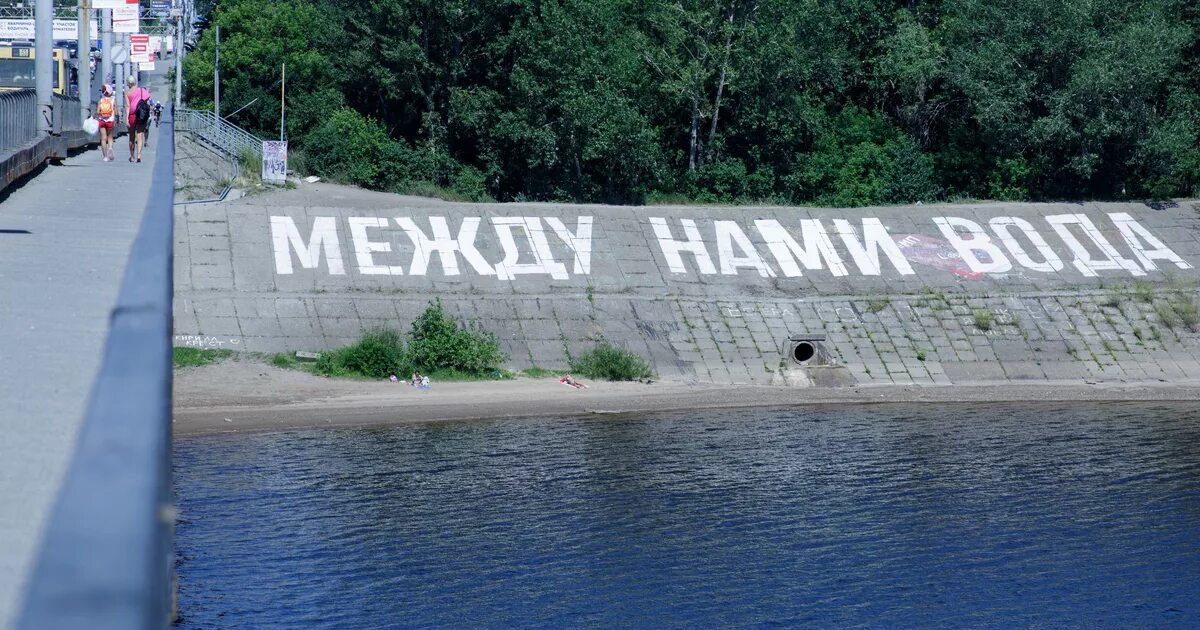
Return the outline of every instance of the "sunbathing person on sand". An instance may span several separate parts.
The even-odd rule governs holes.
[[[587,388],[587,386],[581,382],[575,379],[569,374],[560,377],[560,383],[571,386],[577,389]]]

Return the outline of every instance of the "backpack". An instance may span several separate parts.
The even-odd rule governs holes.
[[[147,99],[144,98],[139,100],[135,112],[135,122],[140,125],[147,123],[150,118],[150,108]]]
[[[104,97],[100,99],[97,108],[97,113],[100,118],[110,118],[113,114],[113,100],[109,97]]]

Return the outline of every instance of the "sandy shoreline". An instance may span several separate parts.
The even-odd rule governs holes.
[[[432,390],[419,390],[400,383],[333,380],[250,361],[232,361],[215,365],[177,370],[175,377],[174,432],[177,436],[298,429],[316,427],[353,427],[418,422],[546,416],[571,416],[758,407],[784,407],[800,405],[929,402],[1132,401],[1200,401],[1200,381],[1135,383],[988,383],[934,387],[906,386],[864,386],[841,388],[790,388],[657,382],[653,384],[589,382],[589,390],[574,390],[551,379],[522,379],[507,381],[435,383]]]

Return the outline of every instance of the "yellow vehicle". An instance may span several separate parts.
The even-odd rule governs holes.
[[[35,88],[35,48],[31,45],[7,44],[0,46],[0,91]],[[53,92],[64,96],[68,91],[67,52],[64,48],[53,48]]]

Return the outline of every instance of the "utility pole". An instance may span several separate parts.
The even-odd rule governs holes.
[[[100,34],[101,44],[101,58],[99,66],[99,72],[100,80],[102,84],[109,82],[109,77],[112,72],[112,13],[111,9],[100,9],[101,19],[101,30]]]
[[[83,119],[89,118],[92,110],[92,98],[90,56],[91,41],[90,36],[90,23],[91,12],[89,0],[79,0],[78,36],[76,51],[76,58],[78,70],[78,85]]]
[[[285,140],[285,126],[286,108],[285,104],[286,100],[286,63],[282,63],[281,94],[281,111],[280,134],[280,140],[281,142]]]
[[[52,25],[54,17],[53,0],[36,0],[35,9],[35,86],[37,107],[35,126],[40,132],[51,133],[53,129],[53,96],[54,78],[53,73],[55,66],[53,59],[53,32]]]
[[[219,71],[219,56],[220,34],[220,26],[217,24],[215,34],[216,40],[214,66],[214,113],[219,121],[220,118],[220,94]]]
[[[182,11],[176,18],[176,36],[174,66],[175,70],[175,94],[174,103],[176,110],[181,109],[182,105],[181,97],[182,89],[182,59],[184,43]]]
[[[126,81],[128,65],[127,61],[130,52],[125,34],[119,34],[116,39],[120,42],[120,46],[125,50],[126,61],[120,63],[116,63],[114,69],[114,79],[117,85],[114,88],[114,95],[118,97],[119,106],[126,118],[129,112],[124,111],[127,106],[126,91]]]

